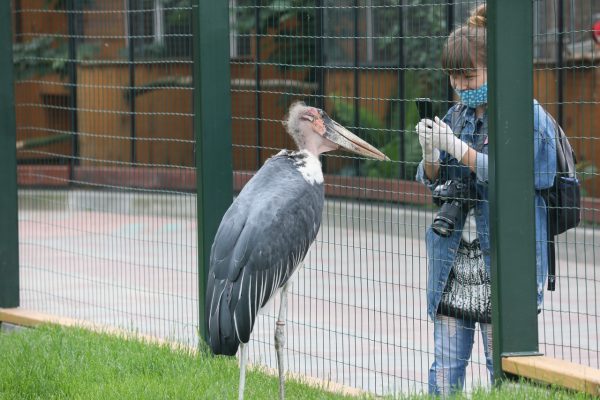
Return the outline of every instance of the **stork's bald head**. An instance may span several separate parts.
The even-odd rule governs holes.
[[[299,101],[293,103],[290,107],[284,123],[284,125],[300,150],[306,149],[317,156],[322,153],[329,151],[335,150],[341,147],[349,151],[368,157],[384,160],[389,160],[384,154],[330,118],[323,110],[313,107],[308,106],[303,102]]]
[[[293,103],[290,107],[284,123],[284,125],[299,149],[304,149],[306,145],[307,136],[311,135],[318,130],[322,136],[325,131],[322,118],[317,108],[306,106],[305,102],[299,101]]]

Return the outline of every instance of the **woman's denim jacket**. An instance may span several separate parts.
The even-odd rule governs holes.
[[[555,129],[552,120],[540,104],[534,99],[534,138],[535,190],[536,249],[537,299],[539,310],[543,297],[544,283],[547,277],[548,266],[547,241],[547,220],[545,203],[539,191],[552,186],[556,171]],[[488,274],[491,276],[490,267],[489,211],[487,170],[480,172],[479,165],[477,175],[448,154],[442,151],[440,157],[440,171],[435,181],[429,181],[424,172],[423,161],[419,164],[416,176],[417,181],[424,183],[432,190],[438,185],[449,179],[467,178],[466,182],[472,182],[478,199],[474,202],[474,211],[477,233]],[[429,227],[426,233],[426,240],[428,263],[427,293],[428,315],[434,319],[444,289],[460,242],[465,218],[458,222],[454,232],[448,237],[439,236]],[[443,119],[460,138],[480,153],[488,154],[487,127],[487,113],[479,122],[482,126],[476,134],[476,118],[474,109],[458,104],[451,108]]]

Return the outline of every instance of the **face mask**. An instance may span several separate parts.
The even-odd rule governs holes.
[[[455,90],[459,96],[462,102],[469,107],[476,108],[476,107],[487,103],[487,83],[486,83],[476,89],[470,90]]]

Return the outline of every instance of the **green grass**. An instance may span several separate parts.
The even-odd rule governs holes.
[[[204,353],[190,354],[182,350],[176,351],[166,346],[153,345],[134,340],[79,329],[44,326],[38,328],[0,334],[0,399],[174,399],[236,399],[239,375],[237,361],[232,358],[211,356]],[[586,398],[581,395],[527,385],[512,385],[490,391],[475,392],[473,399],[487,399],[524,398],[531,399],[559,399]],[[274,377],[255,370],[247,373],[246,399],[276,399],[278,395],[278,380]],[[288,379],[286,383],[287,399],[347,399],[352,398],[322,391]]]
[[[36,329],[0,334],[0,399],[178,399],[237,399],[239,371],[236,359],[227,357],[215,357],[205,354],[189,354],[183,350],[176,351],[166,346],[159,346],[79,329],[44,326]],[[276,399],[278,395],[278,379],[256,371],[247,371],[246,399]],[[290,381],[285,383],[288,399],[342,399],[347,397],[336,395]]]

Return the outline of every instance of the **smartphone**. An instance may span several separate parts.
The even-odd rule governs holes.
[[[415,100],[419,114],[420,119],[429,119],[433,120],[434,117],[433,112],[432,103],[430,98],[417,98]]]

